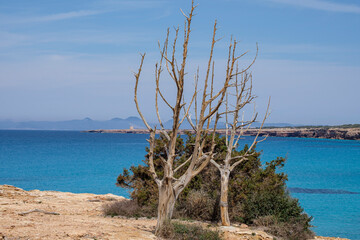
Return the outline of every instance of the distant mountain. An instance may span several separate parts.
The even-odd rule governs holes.
[[[31,121],[17,122],[6,120],[0,121],[0,129],[7,130],[12,130],[10,129],[19,130],[84,130],[107,129],[128,129],[132,127],[136,129],[141,129],[145,128],[145,126],[140,118],[132,116],[125,119],[119,118],[114,118],[110,120],[102,121],[93,120],[87,117],[81,120],[55,121]],[[264,127],[294,127],[294,125],[285,123],[267,123]],[[191,129],[190,124],[185,120],[182,125],[180,129]],[[172,129],[172,120],[164,122],[164,127],[168,129]],[[217,124],[219,129],[225,128],[225,123],[221,122]],[[254,123],[251,127],[258,127],[262,124],[258,123]],[[152,123],[148,123],[153,126],[158,124]]]
[[[85,118],[81,120],[56,121],[36,121],[16,122],[7,120],[5,121],[0,121],[0,129],[9,129],[28,130],[79,130],[102,129],[129,129],[131,126],[135,128],[145,128],[142,120],[136,117],[131,117],[124,119],[118,118],[114,118],[110,120],[104,121],[97,121],[90,118]]]

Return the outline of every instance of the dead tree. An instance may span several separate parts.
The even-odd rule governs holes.
[[[229,87],[225,102],[226,107],[225,112],[218,113],[217,118],[225,114],[226,123],[225,136],[227,150],[224,159],[223,158],[220,164],[213,159],[211,159],[211,163],[219,170],[221,177],[220,209],[222,225],[225,226],[230,226],[230,222],[228,210],[228,192],[230,173],[241,163],[249,158],[253,154],[252,150],[257,143],[265,140],[267,136],[260,140],[258,138],[265,121],[269,115],[270,97],[266,112],[261,125],[251,145],[243,155],[235,155],[234,152],[238,146],[239,139],[243,136],[244,131],[250,128],[251,124],[255,122],[258,114],[254,112],[252,119],[248,121],[244,121],[244,112],[241,117],[239,112],[254,101],[255,97],[252,91],[252,75],[242,71],[239,73],[238,67],[236,67],[235,78],[234,82],[230,87],[235,90],[235,92],[231,92]],[[235,101],[233,107],[229,110],[229,101],[228,96],[231,95]],[[229,115],[232,115],[232,122],[229,124]],[[239,76],[241,77],[241,82],[237,81]]]
[[[155,234],[159,235],[164,223],[172,218],[175,202],[179,195],[192,179],[203,170],[214,156],[215,141],[216,119],[214,126],[210,127],[210,123],[222,104],[231,80],[235,75],[235,70],[236,64],[241,56],[236,56],[236,40],[230,43],[229,48],[226,74],[219,89],[215,91],[213,86],[214,76],[214,66],[213,55],[214,47],[217,41],[216,36],[217,26],[215,21],[212,38],[209,57],[202,85],[203,89],[200,95],[198,105],[198,95],[199,69],[195,75],[195,89],[190,101],[186,104],[184,94],[184,90],[188,52],[188,47],[191,29],[191,24],[196,6],[192,3],[191,9],[188,15],[182,12],[185,18],[184,37],[182,45],[182,54],[179,60],[176,56],[179,28],[175,28],[175,36],[171,45],[169,45],[169,28],[163,47],[159,43],[160,56],[160,60],[155,66],[155,82],[156,86],[155,95],[155,105],[159,126],[158,130],[150,125],[146,120],[140,109],[137,97],[140,76],[145,56],[145,54],[141,54],[141,61],[138,71],[134,74],[135,78],[135,94],[134,99],[137,110],[146,127],[150,132],[148,160],[149,160],[149,170],[159,189],[158,217]],[[176,156],[176,142],[179,132],[179,128],[186,118],[190,123],[195,133],[194,149],[191,155],[188,159],[178,166],[174,166],[174,161],[179,156]],[[155,170],[154,161],[155,133],[163,135],[167,141],[165,145],[166,157],[161,157],[163,176],[160,178]],[[176,87],[175,102],[171,103],[166,97],[160,87],[160,82],[162,75],[164,69]],[[172,128],[169,130],[165,129],[159,113],[159,99],[161,99],[170,110],[172,114]],[[204,152],[205,140],[204,135],[213,134],[210,151]],[[195,123],[190,119],[191,111],[194,111],[195,119]],[[182,172],[182,176],[174,177]],[[191,110],[193,105],[196,110]]]

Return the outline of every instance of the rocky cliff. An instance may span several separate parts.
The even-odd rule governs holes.
[[[320,138],[333,139],[356,140],[360,140],[360,128],[267,128],[260,131],[260,136],[268,135],[274,137],[288,137],[311,138]],[[147,134],[149,130],[143,129],[121,129],[105,130],[99,129],[101,130],[90,130],[85,132],[104,133],[130,133]],[[258,129],[250,129],[246,130],[242,133],[246,136],[254,136],[258,133]],[[225,129],[220,129],[216,131],[221,134],[225,134]],[[180,133],[184,133],[186,131],[192,132],[192,130],[180,130]]]
[[[360,129],[354,128],[349,129],[339,128],[330,128],[328,129],[324,128],[274,128],[270,129],[262,129],[260,135],[266,135],[280,137],[289,137],[312,138],[318,138],[335,139],[356,140],[360,140]],[[244,132],[245,135],[256,135],[257,129],[252,129]]]

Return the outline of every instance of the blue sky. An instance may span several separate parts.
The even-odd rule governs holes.
[[[64,0],[60,1],[48,0],[16,0],[12,1],[0,0],[0,119],[25,120],[57,120],[90,118],[102,120],[117,117],[138,116],[133,101],[133,90],[134,80],[132,74],[138,67],[140,52],[147,52],[139,98],[145,115],[151,120],[155,120],[153,104],[154,96],[154,66],[159,56],[157,45],[158,40],[163,41],[167,27],[183,26],[184,19],[179,9],[189,10],[190,1],[166,1]],[[193,23],[190,43],[188,93],[192,86],[192,75],[197,66],[204,70],[208,54],[213,23],[216,18],[219,26],[218,37],[224,37],[215,49],[216,77],[220,83],[223,76],[227,47],[231,35],[240,40],[239,51],[251,50],[244,64],[255,55],[257,42],[259,46],[259,56],[252,70],[254,78],[254,88],[258,97],[256,101],[258,112],[264,113],[267,97],[272,97],[270,122],[285,122],[299,124],[339,124],[360,122],[360,2],[353,0],[211,0],[200,0]],[[165,78],[162,85],[170,96],[173,89]],[[169,118],[170,113],[162,109],[163,119]]]

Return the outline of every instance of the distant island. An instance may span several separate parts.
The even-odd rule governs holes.
[[[311,138],[321,138],[332,139],[355,140],[360,140],[360,128],[352,128],[330,127],[303,127],[283,128],[277,127],[279,128],[265,128],[260,131],[260,136],[264,136],[266,135],[274,137],[288,137]],[[132,128],[128,129],[119,129],[105,130],[107,129],[92,130],[84,131],[91,133],[126,133],[147,134],[149,130],[145,129],[137,129]],[[243,132],[244,136],[255,136],[259,130],[257,128],[251,128]],[[220,134],[225,134],[226,129],[218,129],[216,132]],[[192,132],[193,130],[182,129],[184,130],[180,130],[180,135],[188,131]]]
[[[54,121],[22,121],[0,120],[0,129],[5,130],[72,130],[76,131],[80,130],[99,129],[128,129],[132,127],[136,129],[140,129],[145,128],[143,121],[137,117],[132,116],[127,118],[113,118],[109,120],[94,120],[88,117],[83,119],[76,120]],[[266,123],[264,127],[296,127],[297,125],[286,123]],[[164,127],[170,129],[172,126],[172,121],[171,120],[164,122]],[[185,121],[182,125],[181,129],[189,129],[192,127]],[[225,128],[225,123],[219,123],[218,126],[220,128]],[[254,123],[251,127],[259,127],[261,123]],[[155,123],[149,123],[150,125],[155,126]]]
[[[121,129],[130,128],[130,126],[137,128],[144,128],[142,120],[136,117],[120,118],[115,118],[108,120],[94,120],[88,117],[87,118],[76,120],[54,121],[22,121],[20,122],[8,120],[0,120],[0,129],[5,130],[61,130],[78,131],[92,129]]]

